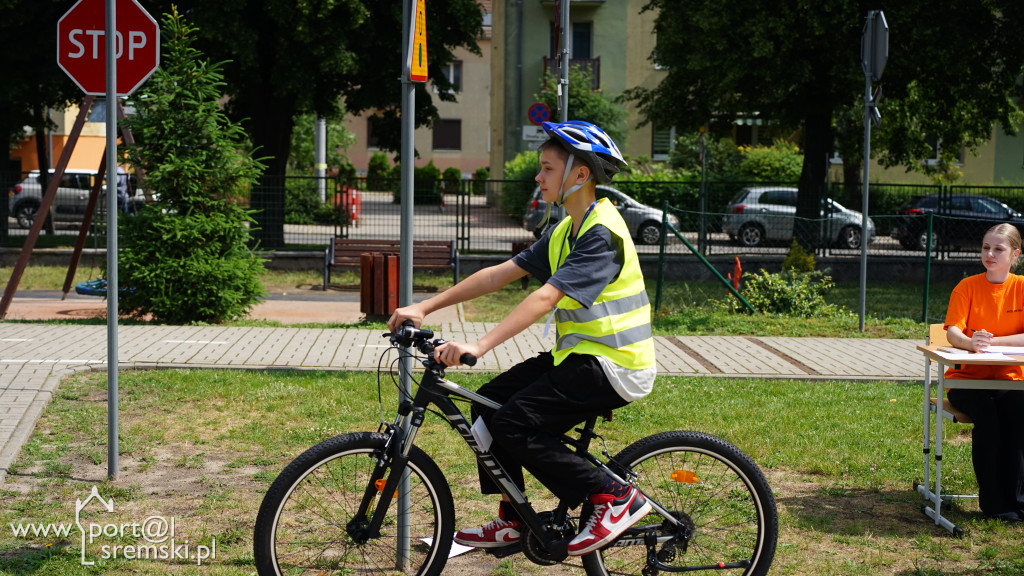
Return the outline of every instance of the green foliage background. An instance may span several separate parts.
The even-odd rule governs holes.
[[[145,207],[138,215],[121,219],[122,250],[119,256],[120,286],[128,287],[119,297],[120,313],[171,323],[218,322],[244,316],[264,292],[258,276],[264,270],[261,257],[248,247],[250,214],[240,203],[262,171],[262,165],[252,157],[243,130],[223,115],[217,102],[221,97],[222,77],[219,64],[212,64],[192,46],[194,31],[175,10],[162,19],[163,65],[130,101],[137,112],[127,120],[137,143],[125,147],[130,164],[146,170],[141,186],[154,192],[157,201]]]

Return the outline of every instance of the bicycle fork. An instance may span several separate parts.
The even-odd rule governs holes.
[[[378,457],[360,504],[353,517],[345,527],[349,535],[355,542],[362,543],[381,536],[380,530],[392,500],[383,495],[397,493],[402,478],[406,472],[410,451],[418,431],[424,420],[425,408],[415,406],[406,402],[400,405],[398,415],[394,423],[386,428],[387,440],[383,450]],[[409,434],[406,436],[404,423],[410,421]],[[377,505],[373,508],[375,500]]]

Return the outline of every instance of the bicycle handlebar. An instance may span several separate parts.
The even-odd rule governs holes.
[[[433,353],[435,348],[446,342],[442,339],[432,340],[434,336],[434,332],[428,329],[417,328],[413,326],[411,322],[407,321],[393,334],[389,333],[383,335],[389,337],[392,343],[403,346],[410,346],[414,347],[422,353],[427,354],[433,362]],[[474,366],[477,362],[477,358],[473,355],[469,353],[463,353],[460,358],[460,362],[469,366]]]

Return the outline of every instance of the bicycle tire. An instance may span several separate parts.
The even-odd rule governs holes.
[[[455,521],[453,499],[445,477],[434,461],[415,445],[409,453],[410,508],[407,515],[408,541],[400,542],[397,533],[397,502],[390,505],[379,537],[360,544],[349,537],[346,526],[362,499],[378,457],[384,451],[386,439],[384,434],[364,432],[332,437],[307,450],[286,467],[267,491],[257,516],[254,532],[254,558],[259,576],[286,576],[313,574],[407,574],[421,576],[437,576],[443,571],[452,543]],[[398,544],[403,544],[409,552],[407,564],[399,570],[397,559]]]
[[[613,461],[636,475],[634,485],[692,529],[692,534],[684,549],[679,538],[658,544],[659,561],[674,568],[688,567],[698,574],[727,573],[760,576],[767,574],[774,557],[778,535],[778,515],[772,490],[757,465],[737,447],[717,437],[700,432],[672,431],[646,437],[625,448]],[[641,575],[647,567],[647,551],[642,538],[613,542],[610,546],[583,557],[583,564],[588,576]],[[654,529],[662,539],[679,533],[654,510],[627,534],[641,534],[644,528]],[[586,506],[581,516],[585,519],[590,514]],[[750,562],[731,571],[727,565],[740,565]],[[727,564],[724,570],[718,566],[719,562]]]

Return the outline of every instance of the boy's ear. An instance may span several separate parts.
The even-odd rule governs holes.
[[[585,182],[591,173],[591,168],[587,165],[582,163],[577,166],[573,166],[573,171],[577,176],[576,182],[579,183]]]

